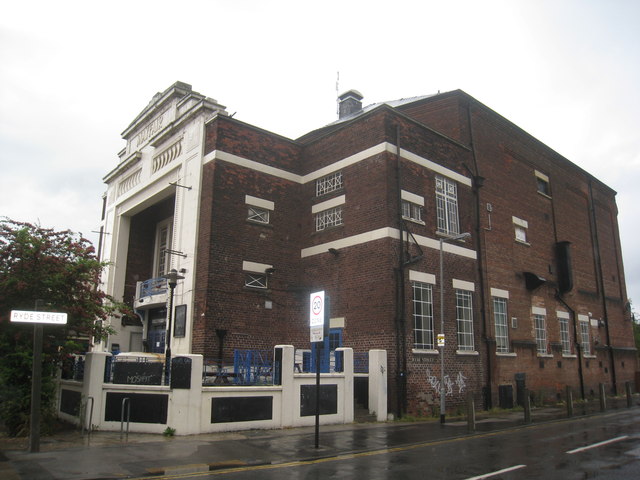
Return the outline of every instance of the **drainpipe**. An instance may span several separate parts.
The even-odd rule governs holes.
[[[591,178],[589,178],[588,186],[589,190],[589,202],[590,226],[593,244],[593,249],[594,259],[597,275],[597,281],[599,293],[601,297],[603,312],[605,319],[605,328],[607,347],[609,352],[611,371],[611,375],[613,394],[617,394],[617,382],[613,349],[611,343],[610,336],[608,312],[606,302],[604,283],[604,278],[600,253],[600,248],[597,227],[597,220],[595,210],[595,205],[593,197],[593,183]]]
[[[475,200],[476,219],[475,220],[475,237],[477,242],[476,247],[478,276],[480,285],[480,311],[482,327],[482,337],[485,342],[486,352],[486,387],[485,405],[486,409],[492,409],[492,353],[488,339],[488,333],[486,308],[485,274],[483,264],[481,228],[481,220],[480,195],[479,189],[482,185],[484,179],[480,176],[474,143],[471,110],[471,103],[469,103],[467,110],[470,144],[475,172],[470,172],[473,176],[473,192]]]
[[[395,323],[396,331],[396,412],[398,418],[402,418],[403,412],[406,411],[407,402],[406,391],[406,365],[407,361],[406,356],[405,298],[404,249],[404,238],[405,232],[402,217],[401,184],[401,173],[400,134],[400,126],[396,124],[396,165],[397,211],[398,225],[400,233],[400,252],[396,274],[396,321]]]
[[[567,303],[562,297],[559,291],[556,291],[556,299],[560,302],[569,310],[572,321],[573,330],[574,336],[574,345],[575,343],[578,359],[578,372],[580,385],[580,389],[581,399],[585,400],[584,380],[582,366],[582,345],[578,339],[578,332],[576,314],[575,312]]]

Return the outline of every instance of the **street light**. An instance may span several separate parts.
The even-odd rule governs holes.
[[[443,246],[445,242],[461,240],[471,237],[469,232],[464,233],[449,237],[440,238],[439,243],[439,263],[440,285],[440,329],[442,341],[440,356],[441,357],[440,392],[440,423],[445,424],[445,399],[444,364],[444,282],[443,251]]]
[[[177,281],[186,278],[180,275],[179,275],[176,269],[171,269],[170,272],[162,277],[166,279],[169,287],[169,304],[167,316],[167,331],[165,343],[165,383],[168,383],[170,376],[171,354],[171,330],[173,307],[173,300],[174,290],[177,284]]]

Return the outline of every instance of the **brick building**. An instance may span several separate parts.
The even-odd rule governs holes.
[[[397,413],[437,413],[442,366],[437,336],[444,333],[444,376],[447,406],[460,405],[470,390],[481,404],[510,406],[526,389],[553,400],[569,384],[579,396],[588,395],[604,382],[612,392],[634,377],[636,362],[620,247],[614,191],[495,112],[460,90],[362,107],[362,95],[352,90],[340,96],[340,119],[293,141],[231,117],[222,105],[179,82],[157,95],[123,133],[126,144],[117,167],[107,175],[101,250],[104,259],[113,263],[103,277],[106,292],[132,303],[140,318],[123,320],[116,326],[118,333],[96,349],[164,352],[167,327],[167,288],[163,276],[173,267],[182,276],[175,289],[171,345],[175,353],[196,353],[228,363],[235,349],[271,349],[276,344],[291,344],[301,350],[310,350],[308,319],[309,293],[323,289],[330,298],[331,331],[323,352],[345,345],[360,353],[377,347],[389,352],[389,403]]]

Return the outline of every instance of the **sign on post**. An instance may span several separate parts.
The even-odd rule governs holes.
[[[325,291],[320,291],[310,294],[310,341],[312,342],[322,342],[324,339],[325,306]]]
[[[63,325],[67,323],[67,313],[49,312],[27,311],[11,310],[11,322],[31,323],[54,324]]]
[[[50,324],[65,325],[67,322],[67,313],[49,312],[12,310],[10,318],[11,322],[24,323],[30,323],[34,324],[33,358],[32,367],[32,386],[30,420],[29,451],[36,454],[40,449],[40,433],[41,379],[43,336],[43,324]],[[36,300],[36,309],[41,304],[42,300]]]
[[[443,334],[437,334],[437,346],[440,347],[444,347],[445,345],[445,335]]]

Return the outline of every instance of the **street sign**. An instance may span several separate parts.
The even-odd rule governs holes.
[[[67,313],[47,312],[11,310],[11,322],[31,323],[54,324],[63,325],[67,323]]]
[[[311,327],[318,326],[322,326],[324,323],[324,315],[325,291],[320,291],[310,294],[310,320],[309,324]]]
[[[443,334],[437,334],[437,346],[440,347],[444,347],[445,345],[445,335]]]

